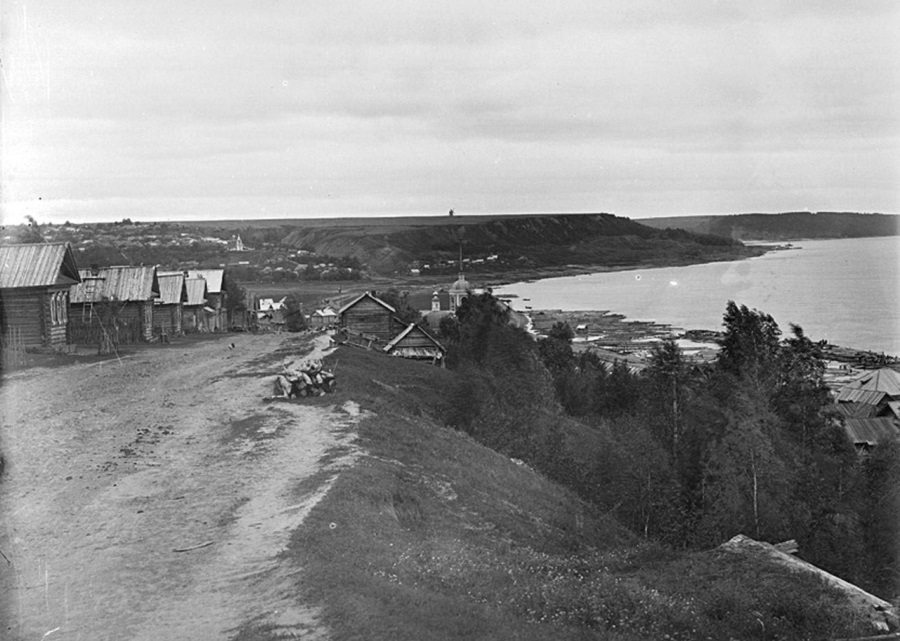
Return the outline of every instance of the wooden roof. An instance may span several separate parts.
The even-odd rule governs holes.
[[[338,313],[342,315],[343,313],[357,304],[361,301],[368,298],[385,308],[392,313],[396,313],[396,310],[390,305],[378,298],[374,296],[369,292],[365,292],[348,303],[341,308]]]
[[[35,244],[7,245],[0,246],[0,288],[44,287],[57,285],[64,286],[81,282],[74,255],[68,243],[39,243]]]
[[[186,292],[186,296],[185,305],[201,305],[206,302],[207,288],[207,282],[204,278],[196,277],[188,277],[184,280]]]
[[[900,397],[900,373],[887,367],[876,370],[871,370],[863,372],[855,379],[844,386],[838,395],[837,401],[872,402],[860,399],[860,392],[873,392],[885,394],[891,397]]]
[[[887,417],[878,418],[845,418],[845,430],[849,439],[855,444],[866,444],[871,446],[900,438],[900,429],[893,418]]]
[[[125,302],[132,301],[147,301],[158,297],[160,293],[156,266],[117,266],[101,268],[95,273],[90,270],[80,270],[80,274],[84,282],[72,287],[70,291],[70,300],[74,303],[98,302],[106,298]]]
[[[224,269],[202,269],[200,270],[188,270],[188,277],[193,278],[199,277],[204,278],[207,282],[207,290],[209,294],[219,294],[223,291]]]
[[[383,348],[385,352],[389,352],[406,341],[413,337],[420,339],[425,339],[425,342],[443,352],[445,348],[435,339],[423,329],[414,323],[412,323],[393,339]]]
[[[170,272],[168,273],[158,273],[157,277],[159,285],[159,299],[156,301],[161,304],[176,304],[187,300],[187,293],[185,285],[185,278],[183,272]]]

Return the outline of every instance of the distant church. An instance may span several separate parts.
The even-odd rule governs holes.
[[[233,247],[229,248],[228,251],[235,252],[241,252],[248,251],[251,249],[245,246],[239,234],[232,236]]]
[[[437,290],[433,292],[430,310],[422,314],[430,330],[437,331],[443,318],[455,315],[462,304],[471,295],[479,292],[466,280],[463,270],[462,256],[460,251],[459,275],[457,280],[453,282],[449,289],[445,292]]]

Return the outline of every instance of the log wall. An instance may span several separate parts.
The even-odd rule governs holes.
[[[67,344],[67,328],[68,293],[67,288],[42,288],[28,288],[8,289],[0,291],[0,331],[5,335],[15,329],[22,344],[27,347],[61,348]]]
[[[171,335],[180,335],[182,332],[182,303],[168,304],[154,305],[153,312],[154,334],[158,334],[164,333]]]
[[[142,341],[149,342],[153,337],[153,301],[132,301],[124,304],[117,304],[117,310],[116,323],[119,328],[118,342],[124,344]],[[93,343],[100,332],[100,323],[97,311],[102,303],[87,304],[69,304],[69,331],[75,343]]]
[[[380,340],[386,342],[390,341],[397,333],[392,312],[371,299],[364,298],[341,314],[340,326],[352,332],[375,336]]]

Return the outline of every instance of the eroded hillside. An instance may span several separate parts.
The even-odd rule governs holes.
[[[298,226],[287,233],[283,243],[333,256],[351,256],[383,273],[403,270],[412,264],[434,270],[453,265],[461,246],[467,258],[483,262],[490,257],[492,270],[520,267],[553,267],[562,265],[609,266],[695,262],[753,255],[754,251],[728,239],[679,231],[652,229],[629,219],[606,214],[507,216],[485,217],[476,222],[455,218],[436,219],[424,224],[418,219],[405,223],[399,218],[390,225],[358,224]]]

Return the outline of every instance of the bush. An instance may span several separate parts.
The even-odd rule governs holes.
[[[303,312],[303,304],[299,294],[291,294],[286,297],[284,305],[284,316],[286,329],[291,332],[297,332],[307,330],[307,324],[305,316]]]

